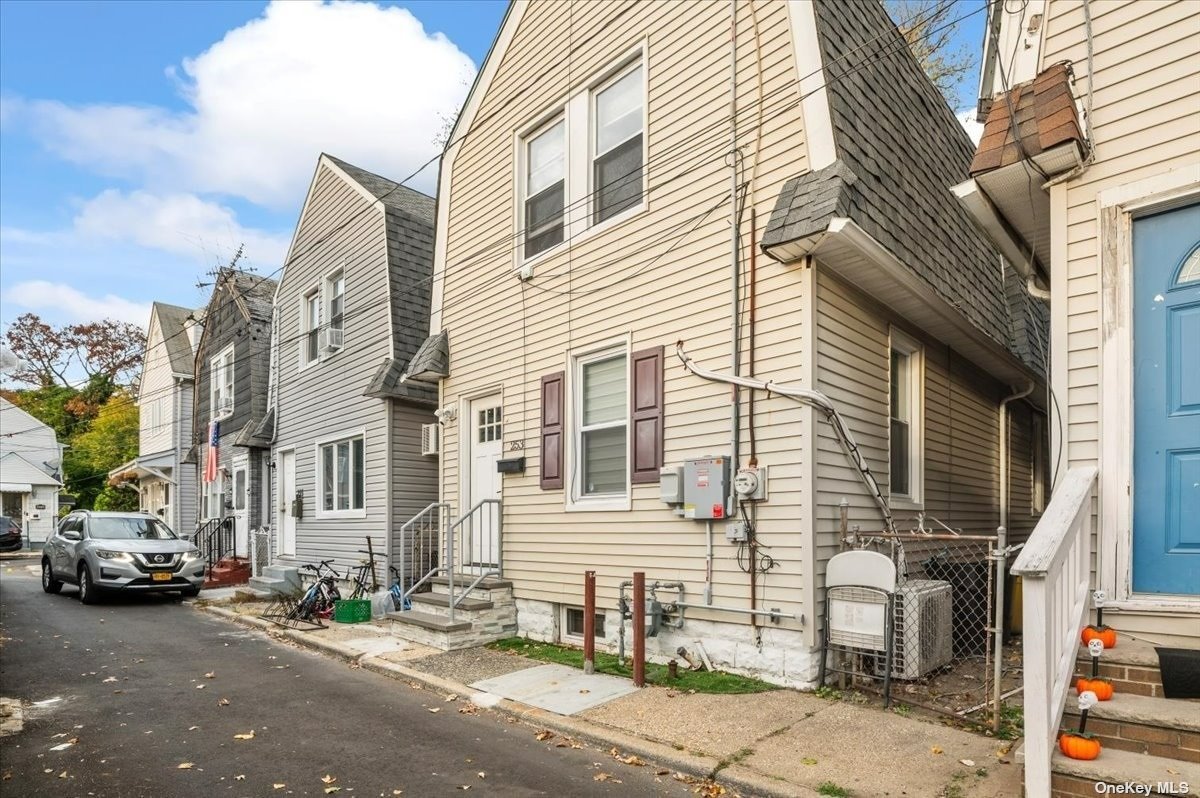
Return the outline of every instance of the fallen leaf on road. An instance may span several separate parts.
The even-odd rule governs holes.
[[[207,679],[211,679],[215,678],[215,671],[211,672],[207,672],[203,675]]]
[[[670,770],[665,768],[656,769],[655,774],[658,776],[669,775]]]
[[[465,714],[474,715],[478,713],[478,707],[473,704],[466,704],[458,708],[458,712],[461,714]]]
[[[333,786],[329,786],[324,789],[324,794],[330,794],[335,793],[341,791],[342,787]]]
[[[587,689],[580,689],[579,692],[581,694],[589,694],[591,690]]]
[[[272,787],[276,790],[282,789],[286,787],[286,783],[273,783]]]
[[[234,739],[242,740],[246,740],[253,739],[255,735],[254,731],[252,730],[248,732],[243,734],[235,734]]]
[[[423,685],[421,683],[414,681],[408,681],[407,684],[410,688],[421,690],[419,689],[423,689]]]
[[[221,698],[218,702],[219,707],[220,706],[227,706],[231,703],[230,702],[227,698]]]
[[[195,725],[188,727],[188,731],[198,730],[200,727],[196,725]]]
[[[458,694],[450,694],[444,697],[445,702],[452,702],[458,699]]]
[[[477,777],[481,779],[485,779],[486,777],[486,772],[482,771],[477,772]]]
[[[592,780],[600,782],[612,781],[615,783],[622,783],[619,779],[615,779],[612,774],[602,772],[594,775]]]
[[[196,684],[196,689],[205,689],[206,685],[202,684],[198,684],[197,686]]]
[[[329,785],[335,783],[337,780],[337,778],[327,774],[320,779],[324,784]]]
[[[440,712],[440,708],[435,707],[433,708],[427,708],[427,711],[431,713],[436,713]]]
[[[65,742],[58,745],[54,746],[49,749],[50,751],[55,752],[65,750],[72,747],[73,743],[69,742]]]
[[[111,683],[116,682],[119,680],[115,677],[110,676],[102,681],[102,683]]]
[[[618,757],[618,760],[624,764],[636,766],[644,766],[646,762],[635,755],[631,754],[623,758]]]
[[[470,785],[460,785],[459,789],[463,790],[467,790],[471,789]]]
[[[235,775],[235,780],[240,781],[246,780],[246,776],[244,774],[240,774],[236,776]]]
[[[970,767],[975,767],[975,762],[970,759],[962,759],[958,761],[965,766]]]
[[[818,760],[814,758],[806,758],[801,759],[802,764],[810,766],[818,764]]]
[[[189,762],[183,762],[178,765],[176,769],[193,769],[195,763]]]
[[[121,694],[125,691],[118,689],[117,690],[113,690],[113,694]]]
[[[58,778],[63,779],[67,778],[67,771],[64,770],[58,774]]]
[[[554,736],[554,733],[548,730],[543,730],[535,733],[535,738],[539,741],[543,741],[550,738]]]
[[[932,754],[939,755],[943,753],[943,749],[938,746],[934,746],[930,749]]]
[[[51,773],[54,771],[50,768],[46,768],[43,772],[47,774]]]
[[[55,739],[62,738],[67,736],[67,733],[59,733],[51,736],[50,739]]]

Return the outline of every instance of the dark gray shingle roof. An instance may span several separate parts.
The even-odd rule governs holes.
[[[1041,372],[1046,365],[1038,353],[1044,348],[1028,338],[1045,336],[1047,313],[1023,292],[1018,296],[1008,294],[998,266],[999,256],[975,226],[949,189],[967,178],[974,147],[958,120],[911,54],[885,9],[877,0],[815,0],[814,7],[838,162],[826,169],[789,180],[780,195],[763,240],[764,249],[809,234],[834,215],[850,217],[980,329]],[[1028,326],[1012,324],[1014,317],[1036,321]],[[821,186],[821,175],[837,186]]]
[[[364,393],[367,397],[404,399],[424,403],[437,403],[438,389],[428,385],[402,381],[405,370],[403,361],[396,359],[387,359],[381,364]]]
[[[342,169],[347,175],[388,207],[411,215],[432,225],[436,206],[434,198],[406,186],[401,185],[389,179],[363,169],[326,153],[325,157]]]
[[[173,373],[193,375],[194,357],[189,337],[186,333],[186,322],[193,313],[191,309],[160,302],[153,302],[153,309],[158,318],[165,346]]]

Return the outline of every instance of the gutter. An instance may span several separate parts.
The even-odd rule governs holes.
[[[1026,388],[1015,392],[1001,400],[999,404],[999,501],[1000,505],[999,526],[1008,529],[1009,499],[1009,467],[1010,463],[1009,446],[1009,429],[1008,406],[1011,402],[1022,399],[1033,393],[1035,387],[1032,380]]]

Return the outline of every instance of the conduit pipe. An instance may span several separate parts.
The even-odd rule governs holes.
[[[738,189],[739,157],[737,139],[737,4],[738,0],[731,0],[730,98],[729,103],[730,124],[731,212],[731,359],[732,373],[737,376],[740,372],[740,338],[739,317],[740,295],[740,235]],[[740,392],[737,384],[731,384],[731,461],[735,470],[740,464],[739,455],[740,433]],[[731,488],[729,496],[725,497],[727,515],[733,515],[735,498]],[[711,597],[711,558],[709,584],[706,590]]]
[[[703,379],[726,383],[787,397],[817,409],[824,413],[844,450],[845,454],[880,511],[886,532],[896,533],[896,529],[890,507],[844,420],[828,397],[819,391],[777,382],[723,374],[702,368],[685,352],[683,340],[678,340],[675,352],[687,370]]]
[[[1008,525],[1009,499],[1009,433],[1008,406],[1011,402],[1025,398],[1033,392],[1035,386],[1032,380],[1026,388],[1016,392],[1001,400],[999,404],[999,498],[1000,508],[999,525],[1007,529]]]

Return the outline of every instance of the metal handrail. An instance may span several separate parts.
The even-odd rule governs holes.
[[[1081,631],[1087,617],[1091,562],[1091,543],[1094,525],[1092,504],[1097,478],[1096,467],[1072,468],[1063,480],[1010,571],[1022,577],[1025,756],[1025,794],[1035,796],[1050,795],[1051,759],[1070,685]]]
[[[228,516],[210,519],[198,527],[192,536],[192,542],[196,545],[205,561],[207,574],[211,576],[216,564],[229,552],[233,550],[235,534],[233,517]]]
[[[415,544],[418,529],[427,530],[435,526],[441,526],[444,519],[448,519],[448,513],[442,513],[451,509],[451,505],[446,502],[432,502],[402,525],[400,532],[400,553],[398,570],[402,597],[407,598],[419,587],[427,582],[437,571],[440,563],[406,589],[405,582],[408,577],[408,548],[411,543]],[[436,513],[436,520],[431,522],[431,516]],[[438,530],[440,538],[442,530]],[[418,568],[420,563],[414,563]]]
[[[448,579],[448,600],[449,620],[453,623],[458,605],[488,576],[502,575],[502,558],[499,553],[502,540],[502,504],[500,499],[485,499],[476,503],[470,510],[446,525],[442,538],[444,558],[405,590],[402,582],[402,596],[406,599],[435,577],[445,573]],[[496,507],[495,521],[496,563],[474,563],[467,567],[479,570],[475,578],[459,596],[456,590],[456,559],[460,566],[466,563],[468,556],[461,550],[466,540],[469,547],[471,538],[461,534],[464,524],[481,514],[481,509]],[[405,578],[404,542],[407,535],[414,532],[422,522],[427,525],[430,513],[451,509],[448,503],[436,502],[429,505],[402,526],[402,540],[401,581]]]

